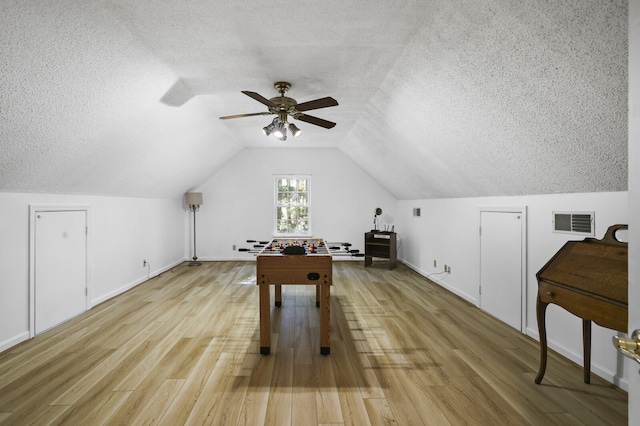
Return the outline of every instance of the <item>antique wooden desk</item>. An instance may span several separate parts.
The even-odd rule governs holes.
[[[322,239],[274,239],[259,252],[256,259],[257,266],[256,281],[260,288],[260,353],[267,356],[270,352],[270,339],[271,335],[270,314],[270,285],[275,286],[275,306],[282,306],[281,285],[290,285],[299,284],[316,286],[316,304],[319,308],[320,314],[320,352],[324,355],[330,354],[330,287],[332,283],[332,255]]]
[[[557,304],[582,319],[583,327],[584,383],[590,383],[591,344],[591,321],[607,328],[627,333],[628,301],[628,252],[627,243],[616,240],[615,233],[621,229],[627,229],[627,225],[612,225],[602,240],[587,238],[582,241],[569,241],[558,251],[536,275],[538,281],[537,318],[540,337],[541,358],[539,371],[534,383],[540,384],[546,371],[547,345],[545,317],[546,309],[549,303]]]

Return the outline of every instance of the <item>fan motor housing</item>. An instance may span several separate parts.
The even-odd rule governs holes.
[[[297,101],[295,99],[288,97],[282,96],[278,96],[280,97],[274,97],[268,100],[280,106],[290,107],[293,106],[297,105]]]
[[[269,108],[270,112],[274,113],[285,112],[289,112],[289,111],[293,112],[297,103],[295,99],[283,96],[274,97],[269,100],[278,106],[276,107]]]

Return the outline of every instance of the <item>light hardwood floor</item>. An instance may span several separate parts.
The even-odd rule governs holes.
[[[594,376],[591,385],[583,384],[581,367],[551,352],[543,384],[533,384],[539,361],[539,344],[401,265],[391,272],[383,261],[365,269],[361,262],[334,262],[334,281],[331,298],[331,355],[319,355],[319,323],[313,286],[283,286],[283,307],[272,309],[272,355],[259,355],[258,293],[254,262],[206,262],[199,267],[178,266],[56,328],[0,354],[0,424],[129,425],[147,424],[282,425],[420,425],[474,424],[483,425],[572,425],[627,424],[627,394]]]

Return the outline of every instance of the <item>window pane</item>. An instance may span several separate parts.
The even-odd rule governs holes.
[[[305,218],[301,218],[296,221],[295,222],[295,230],[298,231],[308,231],[308,223],[306,219]]]
[[[287,205],[289,202],[289,198],[287,193],[278,193],[278,205]]]
[[[303,208],[298,208],[297,217],[298,218],[300,222],[304,222],[306,225],[308,221],[308,209],[305,207],[301,207]]]
[[[291,220],[296,220],[298,217],[298,209],[294,207],[289,207],[287,210],[288,218]]]
[[[287,210],[287,208],[285,207],[278,207],[277,210],[277,218],[279,221],[288,219]]]

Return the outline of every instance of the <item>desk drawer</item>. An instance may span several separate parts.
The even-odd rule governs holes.
[[[596,297],[574,291],[545,282],[539,282],[539,289],[538,293],[540,302],[556,304],[562,307],[568,311],[581,318],[590,320],[604,327],[625,332],[627,331],[627,308]]]

